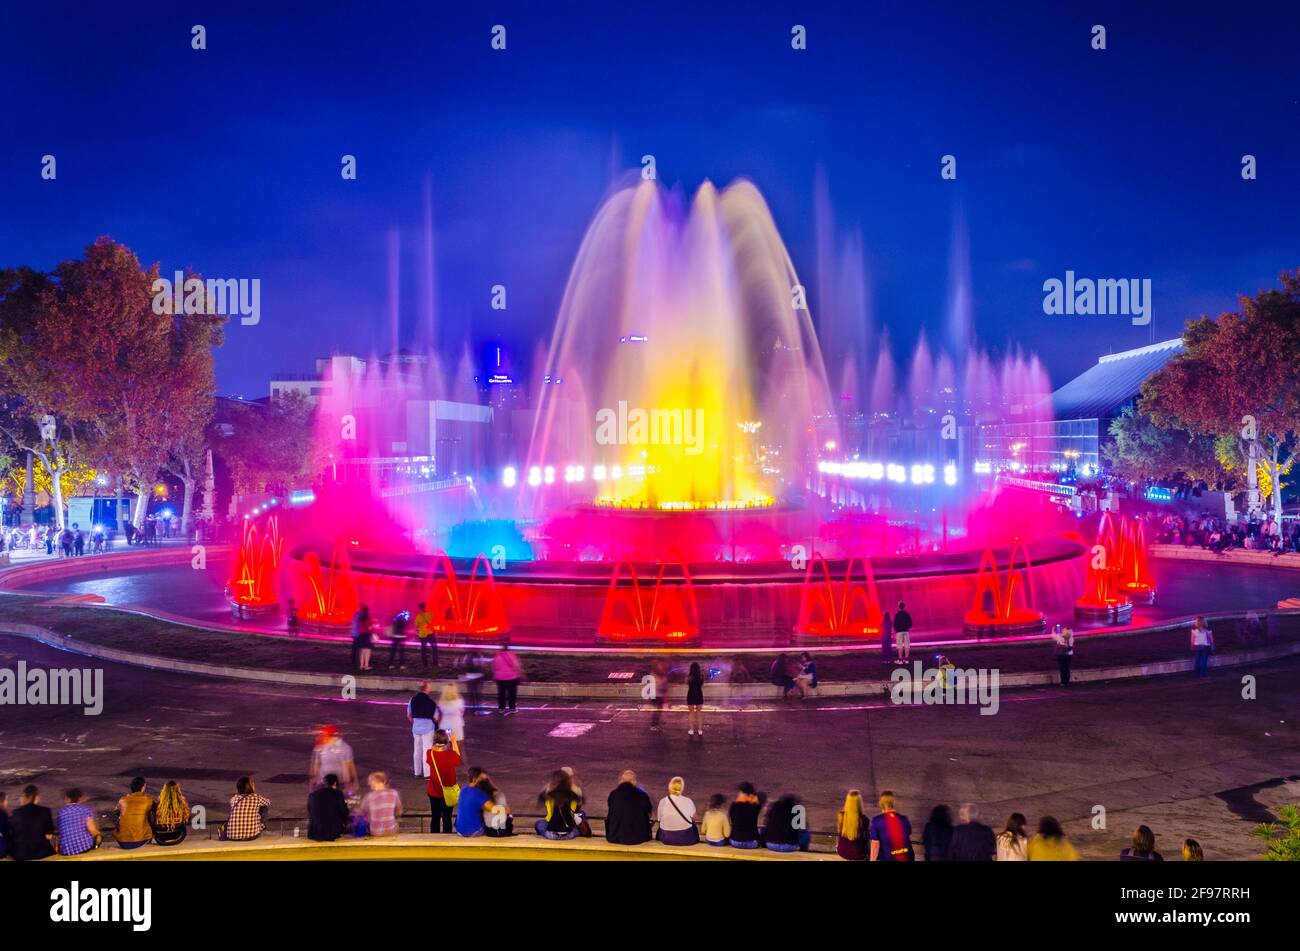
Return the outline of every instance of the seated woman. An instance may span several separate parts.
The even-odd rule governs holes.
[[[269,809],[270,801],[256,792],[254,784],[250,777],[245,776],[239,778],[236,784],[236,795],[231,798],[229,817],[223,829],[221,839],[229,841],[246,841],[258,838],[265,829],[265,818]]]
[[[190,807],[177,782],[173,780],[165,783],[155,806],[153,820],[154,842],[161,846],[175,845],[185,840],[188,832],[190,817]]]
[[[768,850],[780,852],[809,851],[811,842],[811,834],[807,827],[806,815],[803,807],[795,796],[787,794],[772,803],[767,814],[767,823],[763,831],[764,844]]]
[[[545,818],[539,819],[535,825],[537,834],[546,838],[556,840],[572,839],[581,835],[580,824],[585,818],[581,811],[582,797],[575,789],[570,774],[562,770],[556,770],[547,786],[538,799],[545,809]]]
[[[666,845],[689,846],[698,844],[699,838],[698,830],[695,824],[696,810],[694,802],[684,795],[684,779],[678,776],[671,779],[668,788],[668,794],[659,803],[657,813],[659,828],[657,838]]]
[[[397,790],[390,788],[388,775],[383,772],[371,772],[367,779],[369,791],[363,799],[358,809],[358,820],[364,822],[369,835],[375,837],[394,835],[398,834],[402,805],[400,795]]]
[[[729,809],[729,817],[731,825],[730,845],[735,848],[748,849],[757,849],[760,844],[759,817],[766,798],[762,793],[757,792],[753,784],[746,782],[739,783],[737,794]]]

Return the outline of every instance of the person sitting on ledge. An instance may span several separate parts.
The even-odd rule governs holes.
[[[582,800],[580,794],[573,788],[571,776],[563,770],[557,770],[538,800],[545,807],[545,817],[536,821],[535,828],[538,835],[551,840],[564,840],[577,838],[581,834],[580,825],[584,818],[581,810]]]
[[[246,841],[258,838],[265,830],[265,819],[271,802],[256,792],[254,784],[250,777],[245,776],[239,778],[236,784],[236,795],[231,798],[229,819],[223,829],[221,839],[231,841]]]
[[[809,851],[811,840],[811,833],[807,828],[806,811],[795,795],[787,794],[772,803],[767,812],[767,822],[763,832],[763,839],[766,848],[772,851],[782,852]]]
[[[730,844],[733,848],[748,849],[756,849],[760,846],[759,817],[766,799],[765,795],[757,791],[752,783],[743,782],[739,784],[737,794],[729,809],[729,817],[731,825]]]
[[[652,801],[648,794],[638,786],[636,774],[631,770],[625,770],[619,777],[619,785],[608,795],[605,825],[605,838],[610,843],[624,845],[638,845],[651,840],[651,818],[654,808]]]
[[[343,835],[347,828],[349,820],[349,812],[346,800],[339,788],[339,778],[335,773],[329,773],[324,778],[324,783],[308,795],[308,838],[314,841],[334,841]]]
[[[65,856],[77,855],[93,850],[99,846],[101,838],[92,809],[81,801],[83,792],[78,788],[72,788],[65,792],[65,805],[58,814],[59,853]]]
[[[689,846],[698,844],[699,838],[698,830],[695,824],[696,816],[696,807],[693,801],[684,795],[684,779],[677,775],[670,780],[667,795],[661,799],[658,807],[659,839],[663,844],[678,846]]]
[[[119,818],[115,835],[120,849],[133,849],[147,844],[153,839],[153,830],[149,820],[154,807],[154,801],[145,791],[146,783],[144,778],[137,776],[131,781],[129,794],[121,798],[118,803]]]
[[[161,846],[175,845],[183,841],[187,835],[191,816],[190,807],[178,783],[173,780],[168,780],[163,787],[156,803],[152,823],[154,831],[154,842]]]

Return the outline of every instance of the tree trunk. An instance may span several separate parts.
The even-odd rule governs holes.
[[[1247,488],[1247,514],[1252,516],[1262,512],[1262,505],[1258,480],[1258,441],[1252,438],[1248,443],[1248,451],[1246,464]]]
[[[124,507],[125,503],[123,481],[122,477],[118,475],[115,481],[115,488],[116,500],[115,507],[117,531],[118,534],[124,534],[126,521],[124,513]]]
[[[132,514],[132,523],[137,532],[142,529],[149,502],[152,485],[151,481],[143,479],[137,471],[134,476],[138,485],[136,510]]]
[[[22,506],[21,525],[26,527],[34,524],[35,496],[33,466],[33,455],[29,450],[26,454],[26,467]]]
[[[185,459],[183,463],[183,471],[178,475],[183,485],[183,505],[181,521],[181,534],[188,539],[192,528],[192,517],[193,501],[196,483],[189,460]]]
[[[46,465],[52,479],[52,501],[57,528],[61,531],[66,528],[66,521],[61,480],[63,472],[63,466],[56,469],[50,466],[47,461]]]
[[[1282,525],[1282,494],[1281,469],[1278,442],[1274,441],[1272,448],[1271,472],[1273,501],[1273,516],[1277,527],[1280,533]]]

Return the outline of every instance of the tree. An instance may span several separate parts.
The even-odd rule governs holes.
[[[1169,429],[1159,426],[1147,416],[1130,405],[1110,423],[1109,431],[1112,441],[1102,447],[1103,455],[1115,473],[1125,479],[1140,483],[1152,479],[1168,479],[1183,478],[1217,484],[1224,479],[1225,473],[1216,456],[1214,439],[1204,436],[1196,436],[1182,429]]]
[[[65,476],[82,463],[92,431],[93,408],[81,379],[85,349],[49,306],[61,291],[54,278],[27,268],[0,270],[0,391],[7,396],[0,418],[0,429],[17,450],[31,453],[49,475],[51,496],[57,528],[66,528],[64,497]]]
[[[245,406],[238,409],[232,422],[233,433],[223,440],[222,453],[230,470],[237,493],[261,492],[269,485],[308,485],[327,463],[318,448],[315,436],[315,408],[302,394],[291,392],[274,399],[266,406]]]
[[[1273,516],[1281,521],[1283,476],[1289,469],[1300,429],[1300,277],[1299,271],[1280,275],[1281,287],[1238,299],[1242,310],[1187,322],[1183,337],[1184,349],[1143,383],[1138,409],[1160,426],[1185,429],[1199,436],[1234,437],[1246,472],[1250,511],[1260,511],[1257,472],[1262,469],[1272,486]]]

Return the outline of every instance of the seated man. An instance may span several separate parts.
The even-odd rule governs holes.
[[[619,785],[608,795],[607,816],[605,822],[605,838],[612,844],[637,845],[651,840],[651,818],[654,808],[652,801],[648,794],[638,786],[636,774],[631,770],[626,770],[619,776]]]
[[[59,853],[65,856],[79,855],[94,849],[100,844],[100,833],[91,808],[82,802],[82,791],[75,787],[65,792],[65,805],[58,814]]]
[[[324,784],[312,792],[308,798],[308,838],[315,841],[333,841],[345,833],[349,820],[349,812],[346,800],[339,788],[339,780],[337,774],[329,773],[324,778]]]
[[[42,859],[55,853],[51,841],[55,830],[51,810],[39,804],[39,788],[34,785],[28,785],[21,791],[20,806],[9,816],[8,855],[17,861]]]
[[[137,776],[131,781],[129,794],[121,798],[118,803],[118,822],[115,836],[121,849],[134,849],[149,843],[154,835],[150,817],[154,804],[154,799],[145,792],[146,783],[144,778]]]

